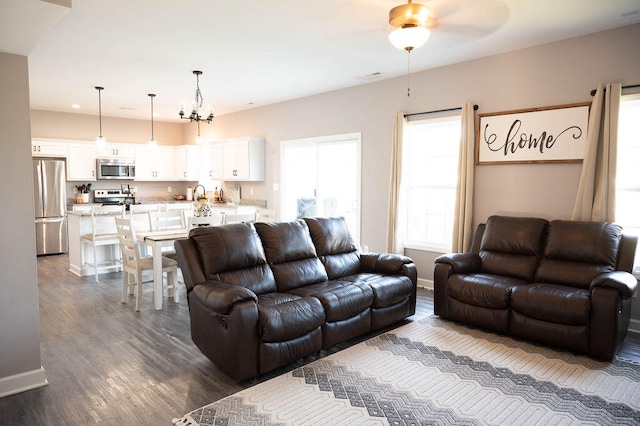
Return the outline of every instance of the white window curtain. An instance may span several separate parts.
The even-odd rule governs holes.
[[[462,108],[461,127],[461,133],[457,188],[456,189],[456,201],[454,213],[454,220],[452,250],[454,252],[464,252],[470,248],[473,235],[472,224],[473,210],[474,173],[475,159],[474,155],[475,141],[475,114],[474,105],[470,103],[464,103]]]
[[[387,252],[400,254],[404,254],[404,232],[403,227],[405,222],[402,218],[403,207],[402,192],[402,146],[404,130],[407,122],[404,112],[397,112],[394,117],[391,163],[391,171],[389,191],[388,225],[387,228]]]
[[[591,105],[587,135],[587,145],[576,199],[571,220],[600,221],[615,221],[615,183],[617,152],[618,119],[620,106],[621,88],[620,82],[604,86],[599,85]]]

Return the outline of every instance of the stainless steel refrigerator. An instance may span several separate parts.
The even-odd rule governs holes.
[[[37,255],[64,253],[68,251],[66,219],[65,215],[66,199],[65,161],[56,159],[33,159],[34,175],[35,224],[36,230]]]

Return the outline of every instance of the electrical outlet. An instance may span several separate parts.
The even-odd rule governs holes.
[[[172,186],[168,186],[167,189],[167,190],[170,194],[172,191]]]
[[[251,196],[252,195],[254,194],[254,189],[252,188],[251,187],[249,192]]]
[[[274,190],[272,191],[279,191],[279,184],[277,183],[273,183],[272,189]]]

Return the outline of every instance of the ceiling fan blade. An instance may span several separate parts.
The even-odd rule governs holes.
[[[428,3],[432,10],[432,20],[431,25],[432,33],[443,32],[461,38],[476,38],[485,36],[491,34],[505,24],[509,16],[509,10],[501,0],[432,0]]]

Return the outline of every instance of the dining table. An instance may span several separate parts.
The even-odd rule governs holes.
[[[152,249],[153,263],[154,306],[156,310],[161,310],[163,302],[163,288],[162,265],[162,248],[172,246],[175,240],[187,238],[189,231],[186,229],[173,229],[167,230],[144,232],[137,232],[138,242],[144,242],[144,244]]]

